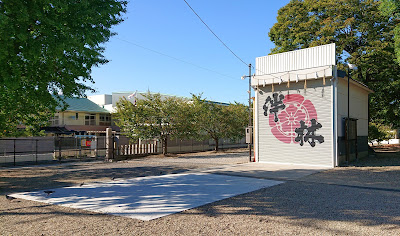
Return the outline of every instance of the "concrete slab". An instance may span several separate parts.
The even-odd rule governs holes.
[[[207,169],[202,170],[203,173],[226,174],[224,175],[240,176],[256,178],[270,179],[281,180],[295,180],[312,174],[326,170],[332,169],[327,167],[314,166],[302,165],[284,164],[266,163],[259,163],[249,163],[233,165],[227,165],[215,168]]]
[[[43,191],[39,191],[11,194],[13,197],[53,204],[57,204],[67,207],[75,208],[145,220],[150,220],[220,200],[266,187],[273,186],[284,182],[280,181],[223,175],[218,175],[207,173],[186,173],[182,174],[176,174],[135,178],[129,179],[118,179],[114,181],[85,184],[81,186],[69,187],[53,189],[54,193],[48,195]]]

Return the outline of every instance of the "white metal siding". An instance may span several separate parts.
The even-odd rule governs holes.
[[[315,47],[282,53],[261,57],[256,58],[256,75],[271,74],[282,72],[285,72],[310,68],[333,65],[336,65],[335,58],[335,43]]]
[[[317,121],[323,126],[316,131],[316,135],[320,135],[324,136],[324,143],[316,143],[315,147],[311,147],[309,143],[305,142],[303,146],[298,143],[293,142],[289,143],[285,143],[281,141],[272,133],[272,129],[269,122],[269,118],[272,114],[268,113],[268,116],[265,116],[263,106],[268,96],[272,96],[272,86],[268,85],[264,87],[260,86],[257,92],[257,123],[256,123],[258,138],[258,157],[260,162],[289,163],[333,167],[333,143],[332,139],[333,135],[332,124],[333,115],[332,102],[332,92],[331,81],[327,79],[325,87],[321,79],[307,80],[307,89],[304,91],[304,81],[296,83],[291,83],[289,88],[284,84],[274,86],[275,92],[286,96],[290,94],[299,94],[303,96],[305,100],[310,100],[316,110],[317,116]]]
[[[333,70],[334,66],[330,65],[331,66],[324,66],[316,67],[308,69],[303,69],[294,71],[286,72],[282,72],[271,74],[253,76],[251,80],[251,84],[254,88],[254,86],[262,86],[272,84],[287,83],[288,81],[291,83],[298,81],[302,81],[312,79],[316,79],[326,77],[324,78],[329,78],[333,76]]]

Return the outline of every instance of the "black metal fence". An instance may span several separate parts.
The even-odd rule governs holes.
[[[111,138],[109,148],[107,151],[107,140],[106,136],[85,135],[77,135],[66,137],[43,137],[21,138],[10,138],[0,139],[0,166],[9,166],[39,164],[57,162],[76,161],[83,160],[87,161],[92,160],[104,160],[108,151],[110,160],[116,158],[123,156],[130,156],[148,154],[157,154],[162,153],[162,145],[160,141],[156,140],[143,140],[133,143],[126,137],[121,135],[116,135]],[[168,141],[168,153],[179,153],[205,151],[215,149],[215,143],[211,140],[197,141],[199,140],[180,140],[174,139]],[[246,147],[245,140],[234,141],[221,139],[219,142],[220,149]]]
[[[32,162],[36,163],[51,159],[49,156],[52,156],[54,149],[54,138],[10,138],[8,139],[0,139],[0,164],[4,165],[9,164],[15,165],[20,162]]]
[[[100,159],[104,158],[106,150],[105,142],[106,138],[105,136],[95,137],[97,136],[81,135],[83,136],[63,137],[44,137],[22,138],[12,138],[0,139],[0,166],[39,164],[46,163],[79,160]]]

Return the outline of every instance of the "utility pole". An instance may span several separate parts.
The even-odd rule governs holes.
[[[249,160],[251,163],[252,159],[251,157],[252,155],[252,150],[251,152],[253,140],[252,138],[253,134],[252,115],[252,111],[251,94],[251,64],[249,64],[249,76],[248,74],[249,82],[249,91],[248,89],[249,97],[249,122],[248,126],[250,130],[250,141],[248,145],[249,151]]]
[[[250,79],[249,80],[248,93],[249,98],[248,98],[249,120],[248,126],[246,129],[246,143],[248,144],[249,152],[249,162],[253,161],[252,160],[252,147],[253,139],[252,141],[253,133],[252,114],[252,108],[251,85],[251,64],[248,65],[249,69],[249,75],[247,76],[245,75],[240,78],[243,80],[246,78]]]
[[[346,162],[348,163],[350,160],[350,144],[349,140],[350,124],[350,78],[351,80],[350,71],[350,67],[349,65],[348,70],[347,93],[348,97],[347,98],[347,114],[346,131]]]

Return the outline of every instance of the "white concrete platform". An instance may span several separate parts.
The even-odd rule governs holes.
[[[150,220],[196,207],[209,203],[256,190],[261,188],[273,186],[284,182],[280,181],[205,173],[185,173],[157,176],[143,177],[128,179],[118,179],[114,181],[94,183],[86,184],[82,186],[69,187],[53,189],[55,193],[48,195],[42,191],[36,191],[12,194],[13,197],[53,204],[63,205],[62,206],[115,215],[122,216],[144,220]]]

